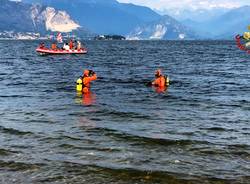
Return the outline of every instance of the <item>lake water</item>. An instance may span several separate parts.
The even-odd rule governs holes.
[[[78,56],[40,56],[35,53],[35,49],[39,42],[33,41],[0,41],[0,183],[72,183],[115,184],[170,183],[178,184],[193,183],[250,183],[250,55],[238,50],[234,42],[226,41],[91,41],[85,42],[89,50],[89,54]],[[92,94],[82,96],[77,95],[75,89],[75,82],[85,68],[92,69],[97,73],[99,80],[93,82],[91,88]],[[144,85],[154,78],[154,72],[157,68],[161,68],[165,74],[169,75],[171,84],[167,91],[160,93],[155,89]]]

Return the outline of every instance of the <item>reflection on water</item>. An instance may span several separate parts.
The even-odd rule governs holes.
[[[162,93],[166,93],[168,88],[169,87],[163,86],[161,87],[157,87],[153,86],[153,90],[154,89],[156,93],[161,94]]]
[[[86,106],[93,105],[96,101],[96,94],[95,94],[90,91],[87,93],[85,93],[77,92],[77,95],[75,99],[76,104],[80,104]]]

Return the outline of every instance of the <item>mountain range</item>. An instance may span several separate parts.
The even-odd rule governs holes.
[[[144,24],[137,27],[128,35],[128,39],[134,39],[138,40],[145,39],[160,39],[169,40],[176,39],[174,40],[193,39],[198,38],[198,37],[192,30],[187,27],[186,27],[171,17],[166,15],[161,18],[157,20],[150,22]]]
[[[24,2],[33,3],[38,3],[61,10],[63,10],[70,14],[73,19],[81,25],[88,28],[91,31],[98,34],[118,34],[125,35],[129,32],[136,26],[140,24],[144,23],[148,21],[152,21],[160,18],[161,16],[149,8],[141,6],[130,4],[119,3],[118,1],[114,0],[53,0],[24,0]]]
[[[242,33],[247,30],[247,28],[250,23],[250,18],[249,14],[250,10],[250,6],[244,6],[238,8],[232,9],[223,14],[219,16],[216,16],[205,21],[200,22],[196,22],[191,20],[186,20],[182,21],[182,23],[191,29],[197,32],[204,38],[226,39],[228,39],[232,38],[236,35]]]
[[[200,8],[196,9],[192,8],[186,8],[180,7],[179,9],[175,8],[159,11],[156,10],[159,14],[164,15],[166,14],[174,18],[179,21],[191,20],[195,22],[202,22],[211,20],[224,14],[231,10],[232,9],[226,8],[214,8],[208,9]]]
[[[132,4],[120,3],[115,0],[24,0],[17,2],[6,0],[0,0],[0,33],[5,31],[24,32],[30,32],[39,33],[44,36],[49,33],[58,31],[63,32],[73,32],[80,36],[93,36],[97,34],[118,34],[126,36],[130,39],[194,39],[207,38],[212,39],[216,38],[225,39],[231,39],[237,33],[242,33],[246,28],[249,23],[249,17],[247,14],[250,10],[249,6],[239,8],[226,11],[224,10],[220,12],[217,10],[209,19],[205,17],[198,19],[193,16],[188,17],[188,12],[182,18],[172,13],[173,17],[166,15],[162,16],[148,7],[140,6]],[[195,12],[198,14],[203,12]]]

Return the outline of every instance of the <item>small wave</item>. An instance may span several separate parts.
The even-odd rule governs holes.
[[[35,164],[21,162],[9,161],[4,161],[0,160],[0,166],[3,170],[3,168],[11,171],[19,171],[34,170],[38,169],[42,166],[45,164],[39,164],[41,163]]]
[[[0,126],[0,131],[3,133],[15,135],[30,135],[34,134],[34,133],[27,131],[22,131],[12,128],[8,128]]]
[[[5,85],[7,86],[25,86],[31,84],[27,82],[17,82],[15,83],[9,83]]]
[[[250,150],[250,145],[244,144],[234,144],[232,145],[228,145],[228,148],[231,149],[235,150],[242,149]]]
[[[28,57],[21,57],[20,59],[27,61],[28,61],[32,60]]]
[[[188,184],[193,183],[191,184],[210,183],[236,183],[237,179],[232,179],[230,180],[207,176],[192,175],[188,174],[174,172],[158,170],[151,169],[135,168],[127,167],[123,168],[109,165],[103,165],[92,163],[85,162],[81,161],[80,162],[70,161],[64,161],[62,166],[64,171],[68,173],[74,174],[78,174],[78,176],[75,180],[64,175],[61,175],[58,173],[50,177],[41,178],[36,182],[55,182],[66,181],[70,183],[79,183],[79,178],[81,182],[84,176],[84,181],[87,183],[99,183],[98,180],[101,183],[136,183],[140,184],[147,183],[165,183],[184,184]],[[248,181],[243,177],[241,181]]]
[[[137,143],[149,145],[156,144],[168,146],[176,145],[177,146],[181,146],[197,144],[208,144],[210,143],[206,141],[190,140],[176,140],[160,138],[147,137],[143,136],[135,135],[123,132],[119,132],[115,130],[106,128],[97,127],[87,130],[89,131],[102,132],[103,135],[119,139],[123,139],[127,141],[133,142],[135,144],[139,144]]]
[[[229,129],[221,127],[212,127],[210,128],[200,128],[203,129],[213,131],[235,131],[237,130],[231,129]]]
[[[97,151],[110,152],[115,152],[120,151],[119,149],[104,147],[87,146],[85,146],[83,147],[70,144],[60,144],[62,145],[57,146],[62,148],[65,149],[76,149],[85,150],[89,150],[93,151],[93,150]]]
[[[3,156],[8,156],[15,153],[19,153],[19,152],[6,149],[0,149],[0,155]]]
[[[97,118],[98,115],[107,116],[112,116],[114,118],[130,118],[147,119],[151,119],[153,118],[149,115],[133,112],[123,112],[112,109],[105,109],[107,108],[96,111],[92,112],[96,115],[95,116],[94,118]],[[81,115],[83,114],[77,113],[71,113],[68,115]],[[87,113],[89,114],[93,113],[91,112]]]
[[[0,95],[0,98],[28,98],[33,96],[23,95]]]

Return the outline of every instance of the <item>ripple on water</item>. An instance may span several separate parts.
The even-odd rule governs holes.
[[[235,42],[225,41],[184,41],[180,42],[170,41],[127,41],[123,42],[115,41],[86,41],[89,50],[88,54],[80,56],[56,56],[40,57],[33,51],[40,42],[32,41],[0,41],[0,116],[0,169],[0,183],[116,183],[120,184],[127,183],[216,183],[239,183],[246,184],[250,180],[249,159],[249,141],[250,127],[249,123],[250,115],[249,56],[235,49]],[[75,92],[75,81],[82,73],[83,68],[93,69],[97,72],[99,80],[92,83],[92,99],[83,96],[77,96]],[[159,67],[170,76],[171,84],[165,93],[156,93],[155,88],[149,88],[144,85],[154,78],[154,71]],[[7,52],[10,48],[16,50],[15,54]]]

